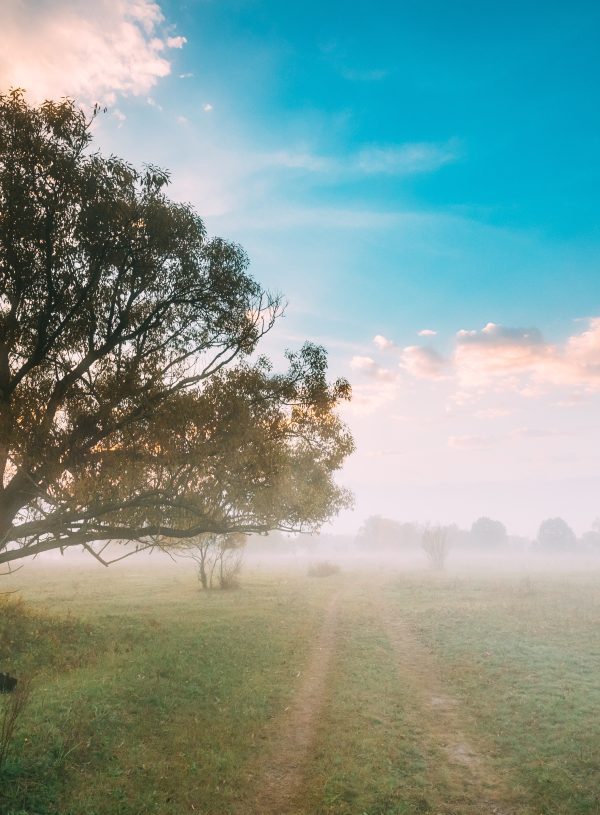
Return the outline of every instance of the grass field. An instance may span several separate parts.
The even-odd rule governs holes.
[[[330,813],[334,815],[408,815],[416,812],[449,815],[580,815],[600,812],[600,575],[468,577],[421,574],[341,574],[319,579],[297,574],[248,574],[240,591],[200,593],[191,567],[165,563],[156,568],[145,561],[108,570],[31,566],[10,579],[23,601],[8,598],[0,607],[0,669],[32,677],[32,693],[0,778],[1,815],[141,815],[145,813],[202,813],[213,815],[283,815],[287,813]]]

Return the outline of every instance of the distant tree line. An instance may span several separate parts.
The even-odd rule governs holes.
[[[265,536],[250,536],[248,544],[253,553],[268,559],[275,554],[291,556],[319,556],[325,551],[332,557],[380,555],[385,558],[413,552],[424,555],[434,570],[443,569],[450,554],[454,552],[477,554],[505,554],[509,556],[526,553],[543,555],[562,554],[600,556],[600,518],[596,519],[588,530],[578,537],[566,521],[559,517],[542,520],[534,539],[511,534],[501,521],[484,516],[477,518],[467,530],[455,524],[448,525],[400,521],[374,514],[365,520],[355,535],[326,534],[299,534],[291,535],[280,532],[272,532]]]
[[[600,518],[596,519],[588,530],[579,539],[565,520],[559,517],[545,519],[540,525],[534,540],[509,534],[504,524],[500,521],[483,516],[476,519],[469,529],[461,529],[455,524],[442,527],[449,548],[472,548],[481,551],[495,551],[504,548],[545,552],[564,552],[575,551],[600,554]],[[356,535],[356,543],[361,547],[378,550],[395,550],[420,546],[431,537],[431,526],[412,522],[401,522],[380,516],[374,515],[367,518]]]

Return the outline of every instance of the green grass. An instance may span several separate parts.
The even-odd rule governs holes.
[[[474,719],[480,734],[493,744],[495,764],[501,771],[508,772],[527,794],[528,811],[541,815],[581,815],[600,812],[600,580],[597,574],[590,577],[467,580],[445,579],[428,583],[411,580],[398,581],[388,592],[391,601],[435,654],[448,690],[465,703]]]
[[[107,574],[99,571],[42,579],[42,573],[20,580],[24,596],[35,597],[29,630],[54,629],[51,661],[44,637],[39,639],[39,663],[35,662],[36,639],[24,649],[19,638],[7,659],[16,676],[35,671],[33,698],[3,779],[3,813],[59,813],[63,815],[100,815],[104,813],[178,813],[187,811],[227,813],[236,794],[239,770],[257,748],[262,729],[290,695],[318,622],[319,592],[309,597],[302,587],[279,580],[255,582],[243,592],[199,594],[193,574],[167,568],[167,573],[123,570]],[[72,660],[73,649],[81,651],[79,665]],[[55,616],[67,605],[71,617]],[[74,613],[82,621],[75,625],[71,622]],[[55,615],[46,621],[43,610]]]
[[[30,566],[11,579],[24,598],[0,603],[0,669],[32,677],[32,696],[0,780],[0,815],[122,815],[199,813],[218,815],[239,812],[276,722],[293,696],[332,591],[340,591],[338,626],[323,709],[320,713],[301,791],[301,812],[328,815],[412,815],[452,811],[453,769],[423,718],[388,639],[380,608],[405,620],[438,666],[445,691],[464,705],[473,741],[487,746],[494,771],[521,791],[522,815],[590,815],[600,813],[600,727],[600,581],[597,576],[492,579],[418,576],[361,578],[343,573],[319,581],[299,575],[247,575],[240,591],[200,593],[192,569],[167,562],[158,569],[142,560],[110,570]]]

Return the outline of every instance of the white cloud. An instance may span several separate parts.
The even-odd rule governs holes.
[[[168,35],[165,29],[165,20],[159,5],[152,0],[97,0],[93,3],[85,0],[4,0],[0,12],[0,86],[5,89],[12,86],[24,87],[33,100],[70,95],[85,103],[95,102],[113,103],[118,95],[143,96],[163,77],[169,74],[171,66],[166,54],[169,49],[180,48],[185,44],[185,37]]]
[[[418,332],[418,336],[428,337],[435,336],[437,335],[437,331],[430,329],[423,329]]]
[[[213,105],[210,103],[205,103],[202,108],[203,111],[205,112],[209,112],[213,110]]]

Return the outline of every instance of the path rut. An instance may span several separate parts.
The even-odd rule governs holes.
[[[324,618],[320,631],[302,675],[300,685],[290,705],[284,712],[275,734],[271,740],[268,753],[254,774],[258,782],[253,798],[239,810],[240,815],[295,815],[304,812],[297,800],[302,787],[304,772],[311,753],[318,717],[324,703],[327,679],[336,635],[338,612],[338,594],[330,600],[325,610]]]
[[[405,622],[390,615],[389,609],[381,608],[381,616],[387,635],[396,657],[399,677],[408,686],[413,706],[425,739],[434,745],[446,759],[451,772],[444,773],[444,766],[430,766],[428,774],[433,788],[437,787],[436,774],[444,774],[444,786],[450,788],[451,800],[442,802],[437,810],[441,815],[515,815],[519,812],[516,793],[511,790],[506,782],[495,773],[484,745],[477,744],[472,736],[474,725],[467,710],[454,698],[447,693],[442,681],[438,663]]]

